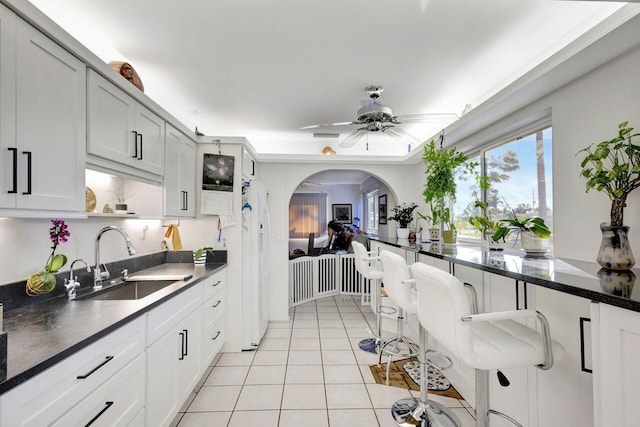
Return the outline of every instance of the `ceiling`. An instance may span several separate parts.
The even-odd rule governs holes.
[[[409,148],[385,135],[370,134],[368,151],[363,141],[346,150],[337,145],[354,127],[328,129],[340,133],[339,139],[313,139],[313,131],[298,128],[312,124],[355,120],[366,85],[384,85],[381,101],[399,115],[433,113],[461,113],[467,103],[476,107],[620,8],[625,3],[586,1],[506,0],[316,0],[208,0],[145,0],[125,1],[103,0],[30,0],[39,8],[104,61],[121,60],[132,64],[144,83],[145,93],[191,129],[196,126],[207,135],[247,137],[257,153],[286,156],[293,154],[319,154],[328,144],[341,156],[403,156]],[[442,122],[428,125],[402,125],[404,129],[422,141],[438,133],[447,124]]]

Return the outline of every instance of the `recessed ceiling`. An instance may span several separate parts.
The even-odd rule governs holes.
[[[408,147],[382,134],[369,134],[368,152],[363,141],[346,150],[337,146],[355,127],[329,128],[340,133],[339,140],[313,139],[313,130],[302,131],[298,128],[312,124],[354,120],[366,86],[376,83],[385,87],[381,100],[398,115],[434,113],[461,113],[467,103],[477,106],[620,8],[624,3],[600,2],[524,0],[326,0],[313,2],[296,0],[181,0],[137,0],[128,2],[108,0],[34,0],[30,1],[104,61],[120,60],[132,63],[144,83],[144,92],[192,130],[196,126],[207,135],[246,136],[258,154],[319,154],[328,143],[342,156],[356,155],[399,156],[407,153]],[[442,123],[402,127],[423,142],[444,127]]]

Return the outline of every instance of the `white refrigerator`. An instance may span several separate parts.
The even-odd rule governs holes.
[[[243,192],[242,223],[242,298],[241,307],[242,313],[242,350],[248,350],[255,349],[259,344],[267,329],[269,316],[268,267],[269,255],[268,251],[269,243],[269,219],[266,188],[260,181],[248,181],[244,183]]]

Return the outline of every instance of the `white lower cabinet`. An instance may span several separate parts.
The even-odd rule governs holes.
[[[640,425],[640,405],[636,402],[640,391],[640,366],[637,359],[640,354],[640,313],[604,304],[592,303],[591,308],[592,321],[594,389],[595,427],[635,427]]]
[[[87,423],[71,422],[61,423],[61,420],[78,419],[93,413],[90,419],[99,412],[94,409],[106,407],[106,402],[114,402],[104,413],[105,419],[115,420],[122,419],[123,423],[95,424],[99,425],[127,425],[124,420],[131,420],[144,405],[144,387],[138,387],[139,383],[144,385],[144,365],[139,364],[143,361],[144,341],[144,318],[141,316],[52,367],[1,396],[0,403],[0,426],[30,426],[37,427],[59,423],[56,425],[83,425]],[[121,391],[113,392],[124,383],[127,390],[126,403],[120,399]],[[131,378],[131,384],[126,386],[127,378]]]
[[[202,313],[201,309],[196,309],[185,318],[178,322],[172,329],[146,349],[147,363],[147,384],[146,425],[156,427],[169,425],[186,399],[194,388],[202,373],[200,368],[202,331]],[[164,304],[171,304],[170,301]]]
[[[76,405],[62,417],[52,424],[52,427],[83,426],[128,426],[135,420],[145,404],[145,362],[144,355],[140,354],[136,359],[83,400]]]

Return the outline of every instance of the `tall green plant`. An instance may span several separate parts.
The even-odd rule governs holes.
[[[640,145],[632,144],[632,138],[637,137],[640,133],[632,133],[634,128],[628,126],[628,121],[618,124],[618,135],[610,140],[591,145],[579,151],[576,155],[586,153],[581,163],[581,174],[586,180],[586,192],[592,189],[605,192],[611,200],[610,221],[610,226],[623,226],[623,212],[628,195],[634,190],[640,186]]]
[[[423,192],[425,203],[429,206],[431,213],[430,219],[434,225],[442,222],[446,224],[451,228],[451,213],[449,208],[445,204],[446,200],[453,202],[456,200],[456,184],[454,175],[454,171],[466,162],[468,158],[465,154],[453,148],[442,150],[436,147],[436,142],[432,139],[429,143],[425,145],[422,159],[425,164],[425,176],[426,180]],[[463,173],[470,173],[472,169],[468,166],[463,169]]]

